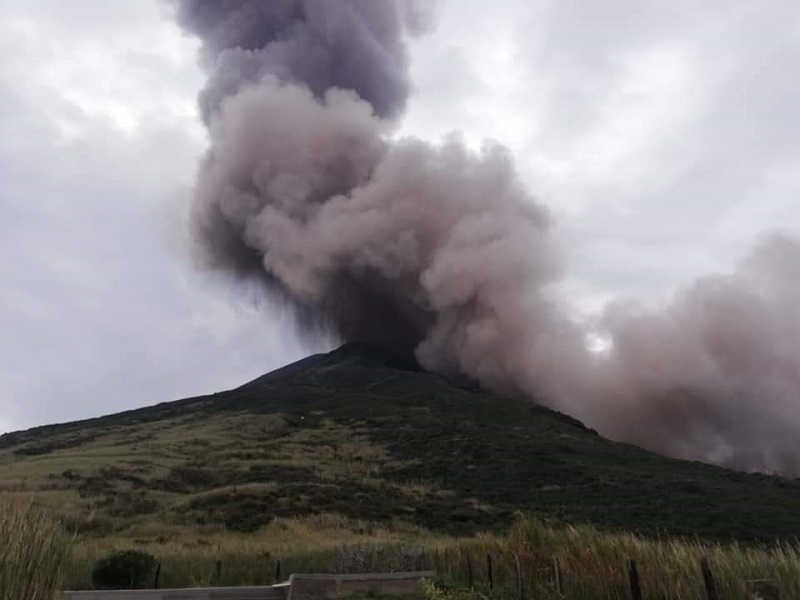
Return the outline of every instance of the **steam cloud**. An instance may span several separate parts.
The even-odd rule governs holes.
[[[413,350],[424,368],[449,375],[465,375],[502,394],[522,396],[576,416],[607,435],[674,456],[699,459],[741,468],[800,475],[800,456],[795,443],[800,426],[800,295],[794,282],[800,280],[800,245],[787,238],[764,241],[734,274],[699,281],[676,296],[672,305],[657,313],[615,305],[601,319],[611,343],[607,353],[587,351],[587,332],[567,311],[555,292],[561,269],[548,212],[523,188],[506,149],[491,143],[472,153],[454,136],[437,145],[390,137],[410,93],[403,37],[424,30],[431,16],[411,0],[183,0],[177,13],[182,26],[202,39],[201,60],[211,75],[199,101],[212,143],[198,174],[192,217],[193,230],[210,264],[263,280],[273,291],[289,297],[307,318],[332,325],[344,340],[371,342],[393,350]]]

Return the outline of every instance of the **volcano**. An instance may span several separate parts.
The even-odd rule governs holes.
[[[413,360],[360,345],[347,345],[330,353],[313,355],[231,390],[80,421],[9,433],[0,437],[0,489],[7,494],[31,495],[58,512],[84,536],[128,535],[162,526],[218,524],[235,531],[255,531],[271,519],[325,513],[371,522],[404,523],[438,532],[464,534],[504,530],[520,511],[558,522],[589,523],[608,529],[725,539],[772,541],[800,536],[800,481],[759,474],[748,474],[699,463],[664,458],[630,445],[609,441],[570,417],[530,403],[506,398],[420,370]]]

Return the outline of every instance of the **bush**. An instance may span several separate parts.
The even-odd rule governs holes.
[[[132,550],[114,552],[96,562],[91,574],[92,583],[95,589],[144,589],[149,587],[152,581],[152,576],[157,563],[156,558],[146,552]]]
[[[65,567],[69,557],[71,546],[71,540],[59,522],[51,518],[41,509],[34,506],[30,503],[22,503],[0,498],[0,600],[31,600],[52,599],[60,587],[65,573]]]
[[[254,514],[248,512],[243,514],[236,514],[230,515],[225,519],[224,524],[225,528],[231,531],[235,531],[245,533],[253,533],[257,531],[263,526],[269,524],[273,519],[272,515]]]

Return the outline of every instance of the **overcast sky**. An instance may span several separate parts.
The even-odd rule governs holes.
[[[301,340],[283,310],[215,275],[201,272],[190,261],[184,221],[196,162],[205,147],[205,134],[197,119],[195,97],[204,80],[195,63],[197,45],[173,25],[170,6],[154,0],[25,0],[0,0],[0,403],[0,431],[86,417],[229,388],[312,351],[329,348],[330,340]],[[700,275],[730,270],[758,237],[775,230],[797,234],[800,200],[800,9],[795,0],[495,0],[443,0],[435,29],[410,43],[415,90],[401,133],[436,139],[456,129],[474,145],[487,136],[508,144],[534,194],[555,213],[567,263],[566,289],[578,309],[588,314],[618,296],[654,302]]]

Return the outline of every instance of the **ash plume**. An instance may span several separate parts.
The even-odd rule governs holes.
[[[800,417],[800,244],[789,237],[774,235],[761,241],[732,274],[701,279],[675,295],[671,305],[658,311],[644,311],[618,305],[607,310],[606,321],[614,346],[603,363],[602,378],[591,379],[603,414],[589,414],[599,428],[613,436],[681,458],[696,458],[746,470],[775,471],[794,476],[800,475],[800,452],[797,445]]]
[[[210,147],[199,169],[192,210],[192,229],[208,264],[263,281],[269,290],[292,301],[307,323],[331,326],[342,340],[368,342],[391,351],[413,351],[424,368],[448,375],[468,376],[492,391],[530,399],[574,415],[607,435],[674,456],[699,459],[741,468],[800,474],[800,453],[792,447],[800,424],[800,313],[796,284],[800,270],[800,246],[788,238],[774,238],[761,244],[735,274],[698,281],[661,312],[613,305],[600,320],[611,343],[601,355],[587,350],[587,331],[559,299],[560,259],[549,212],[523,188],[507,150],[489,142],[475,153],[453,136],[436,145],[392,136],[410,92],[404,39],[427,28],[431,11],[409,0],[182,0],[178,12],[179,23],[202,40],[201,61],[210,78],[200,97],[201,113],[208,127]]]
[[[404,31],[419,32],[424,28],[430,13],[410,0],[348,0],[344,2],[331,2],[324,0],[183,0],[179,6],[178,19],[182,27],[202,38],[201,63],[213,74],[200,99],[202,113],[207,121],[226,97],[235,95],[245,87],[261,82],[265,77],[272,76],[281,81],[305,86],[319,97],[332,88],[352,90],[371,105],[378,116],[395,117],[403,110],[410,86],[402,36]]]

